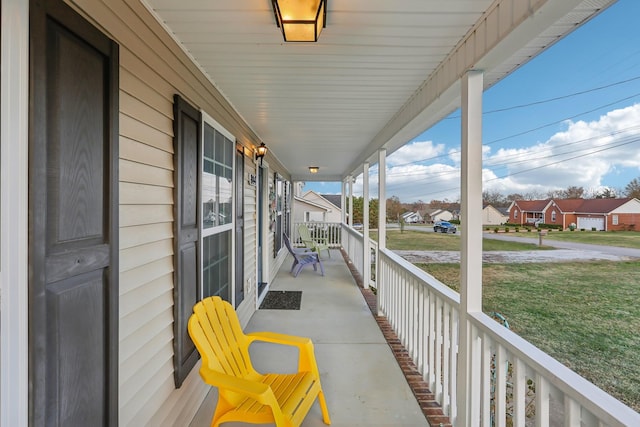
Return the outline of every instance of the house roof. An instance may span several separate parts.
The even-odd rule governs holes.
[[[342,196],[339,194],[320,194],[320,196],[324,198],[335,206],[339,209],[341,209]]]
[[[551,199],[545,199],[543,200],[520,200],[514,201],[514,205],[518,206],[519,209],[524,212],[543,212],[544,210],[551,201]]]
[[[143,4],[157,20],[159,26],[148,30],[157,31],[163,27],[195,64],[191,73],[201,70],[221,94],[218,102],[236,110],[246,123],[238,123],[254,141],[264,141],[270,150],[264,161],[285,165],[293,181],[338,181],[361,174],[363,163],[377,164],[379,150],[385,148],[389,155],[461,106],[461,78],[470,70],[483,70],[483,88],[489,88],[612,4],[615,0],[555,0],[541,1],[519,0],[344,0],[327,2],[326,24],[317,43],[285,43],[268,0],[143,0]],[[307,168],[312,165],[320,167],[318,173],[312,175]]]
[[[560,210],[566,213],[570,212],[577,213],[607,213],[611,212],[633,199],[631,198],[619,198],[617,199],[609,198],[607,199],[574,199],[554,200]]]
[[[520,200],[514,201],[514,205],[518,206],[521,211],[526,212],[542,212],[550,205],[555,205],[562,213],[574,213],[603,214],[611,212],[634,199],[632,198],[619,198],[615,199],[612,198],[608,199],[555,199],[533,200]]]
[[[301,197],[295,196],[294,201],[318,208],[326,211],[330,210],[327,207],[309,200],[307,200]]]

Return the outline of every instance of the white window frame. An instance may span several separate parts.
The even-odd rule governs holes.
[[[204,296],[204,277],[203,273],[204,263],[203,257],[204,249],[204,239],[207,237],[229,231],[231,243],[229,284],[230,288],[229,295],[229,302],[235,307],[235,257],[235,237],[233,232],[235,225],[235,186],[238,185],[235,178],[235,152],[237,142],[235,136],[209,115],[205,111],[201,110],[202,119],[201,132],[201,153],[199,161],[200,187],[198,191],[198,227],[200,232],[199,243],[198,267],[200,272],[199,286],[201,294]],[[203,228],[203,191],[202,187],[204,180],[204,144],[205,124],[219,132],[232,142],[233,155],[231,165],[232,169],[231,204],[231,212],[232,220],[228,223],[208,228]]]
[[[612,217],[612,225],[619,225],[619,216],[617,214],[613,214]]]

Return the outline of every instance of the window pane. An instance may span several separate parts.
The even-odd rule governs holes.
[[[205,237],[203,240],[203,297],[214,296],[219,296],[223,299],[229,301],[230,297],[231,257],[231,229],[224,232]]]
[[[232,219],[233,155],[234,143],[220,132],[205,124],[203,159],[202,200],[203,230],[231,223]]]

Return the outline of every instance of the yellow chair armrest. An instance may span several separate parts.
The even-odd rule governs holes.
[[[266,331],[264,332],[258,332],[248,333],[247,335],[250,339],[250,341],[256,341],[256,340],[278,344],[287,345],[297,346],[301,346],[306,345],[311,342],[311,338],[273,332]],[[310,254],[314,252],[310,252]]]
[[[261,341],[271,343],[298,347],[299,351],[298,372],[308,371],[313,373],[318,378],[320,377],[315,357],[314,348],[311,338],[272,332],[254,332],[246,335],[249,338],[250,342],[257,341]]]

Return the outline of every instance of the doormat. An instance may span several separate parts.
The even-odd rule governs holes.
[[[260,309],[292,310],[300,310],[302,291],[268,291],[260,306]]]

